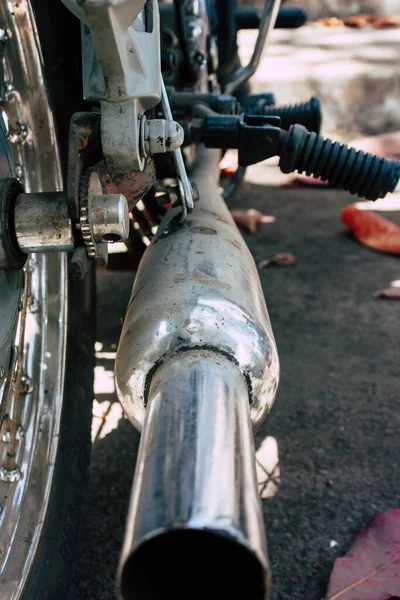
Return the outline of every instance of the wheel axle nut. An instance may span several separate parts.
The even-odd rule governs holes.
[[[107,195],[95,195],[92,200],[91,211],[91,218],[94,240],[99,243],[106,242],[111,243],[127,239],[129,235],[129,212],[126,197],[119,194],[111,194]]]

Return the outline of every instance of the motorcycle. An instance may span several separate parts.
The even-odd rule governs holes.
[[[316,97],[303,104],[279,107],[270,93],[251,95],[248,85],[273,26],[298,27],[306,21],[302,10],[281,8],[279,0],[266,0],[263,8],[241,8],[232,0],[62,0],[11,0],[0,4],[1,78],[0,193],[0,600],[65,599],[71,590],[88,475],[95,332],[95,263],[107,264],[108,244],[125,240],[131,259],[139,264],[118,347],[114,373],[118,396],[128,419],[142,434],[118,575],[118,594],[121,599],[220,598],[262,600],[268,597],[270,582],[266,539],[256,478],[253,435],[272,408],[279,380],[279,358],[256,267],[225,202],[240,183],[247,166],[278,155],[282,172],[305,172],[372,201],[394,191],[400,176],[400,164],[320,137],[321,111]],[[239,168],[221,197],[218,178],[221,153],[230,148],[238,149]],[[259,29],[250,64],[239,64],[235,34],[242,28]]]

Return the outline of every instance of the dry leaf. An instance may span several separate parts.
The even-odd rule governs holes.
[[[400,596],[400,509],[391,509],[377,515],[362,532],[357,535],[349,551],[345,557],[336,560],[329,584],[325,600],[388,600]]]
[[[374,212],[367,210],[361,210],[354,205],[348,205],[342,212],[341,219],[349,228],[357,239],[363,244],[376,250],[393,254],[400,254],[400,227],[394,222],[389,220]]]
[[[362,28],[368,26],[373,27],[377,29],[387,28],[398,27],[400,26],[400,15],[383,15],[363,14],[350,17],[344,19],[344,24],[349,27]]]
[[[268,266],[274,265],[283,266],[289,266],[293,264],[296,260],[295,256],[291,253],[280,253],[275,255],[268,259],[264,260],[257,264],[258,269],[262,269]]]
[[[268,224],[273,223],[277,220],[274,216],[266,215],[259,211],[255,209],[250,209],[246,210],[233,210],[231,213],[234,220],[236,224],[240,227],[247,229],[252,234],[256,232],[257,226],[259,224]]]
[[[392,287],[394,288],[389,288],[381,290],[378,291],[374,293],[374,297],[380,297],[390,299],[400,299],[400,288],[398,287]]]
[[[317,20],[317,22],[327,27],[343,27],[344,25],[344,21],[335,17],[329,17],[327,18],[322,18]]]

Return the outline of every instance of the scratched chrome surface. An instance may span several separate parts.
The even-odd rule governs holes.
[[[259,277],[254,261],[224,202],[219,194],[215,175],[219,154],[208,150],[199,157],[198,169],[191,176],[199,188],[200,200],[192,214],[184,222],[164,220],[141,262],[126,315],[117,354],[115,371],[118,396],[129,419],[140,430],[143,424],[146,406],[146,396],[152,375],[158,367],[178,352],[194,348],[209,349],[229,358],[238,366],[247,381],[253,426],[258,429],[273,404],[279,379],[279,359]],[[153,285],[158,273],[163,285]]]
[[[67,308],[67,267],[65,254],[32,255],[29,262],[32,284],[32,293],[35,299],[34,308],[27,316],[25,343],[24,374],[32,380],[33,391],[21,397],[21,414],[17,448],[17,462],[22,474],[18,482],[0,481],[0,600],[15,600],[19,598],[34,558],[47,510],[57,448],[63,390]],[[48,102],[42,71],[41,55],[30,3],[26,0],[0,2],[0,27],[6,30],[5,55],[5,77],[7,84],[7,105],[13,116],[27,127],[27,136],[22,140],[13,140],[12,149],[17,169],[27,191],[45,191],[61,189],[60,169],[53,118]],[[3,465],[7,449],[7,431],[3,428],[0,444],[0,465]]]

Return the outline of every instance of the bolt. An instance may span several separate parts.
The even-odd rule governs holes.
[[[165,193],[159,194],[156,198],[157,203],[161,205],[169,204],[173,207],[180,206],[182,202],[181,199],[181,191],[180,186],[167,186]],[[197,186],[193,183],[191,183],[193,200],[196,202],[199,200],[200,196]]]
[[[2,441],[6,443],[10,442],[11,437],[11,433],[9,428],[7,429],[3,428],[2,436],[1,437]],[[20,440],[24,438],[25,436],[25,432],[21,425],[18,425],[16,432],[15,438],[16,440]]]
[[[39,308],[39,303],[37,299],[35,297],[31,296],[29,300],[28,308],[31,313],[33,314],[37,312]]]
[[[193,182],[191,182],[192,191],[192,195],[194,202],[197,202],[200,198],[200,194],[197,185]]]
[[[0,468],[0,480],[4,482],[11,482],[9,483],[17,482],[20,480],[21,476],[21,472],[19,468],[17,466],[10,470],[6,469],[4,466]]]
[[[193,61],[199,66],[201,67],[205,65],[206,64],[206,60],[204,56],[201,52],[196,52],[193,57]]]
[[[30,378],[26,376],[22,376],[21,378],[21,382],[20,393],[24,395],[30,394],[33,390],[33,386],[32,382]]]
[[[4,378],[5,374],[5,369],[2,367],[0,367],[0,379]]]
[[[15,126],[12,131],[10,126],[10,139],[11,143],[23,143],[26,138],[28,134],[28,129],[26,125],[17,121],[15,122]],[[22,174],[21,178],[23,175],[23,169]]]
[[[167,193],[172,207],[180,206],[181,205],[181,201],[180,197],[179,188],[178,186],[168,186],[167,189]]]
[[[29,257],[28,262],[30,267],[32,272],[37,264],[37,258],[35,254],[30,254]]]
[[[2,42],[6,42],[8,39],[7,31],[3,29],[0,28],[0,41]]]
[[[24,176],[24,169],[22,165],[20,164],[16,164],[15,167],[17,178],[20,180],[22,180]]]

